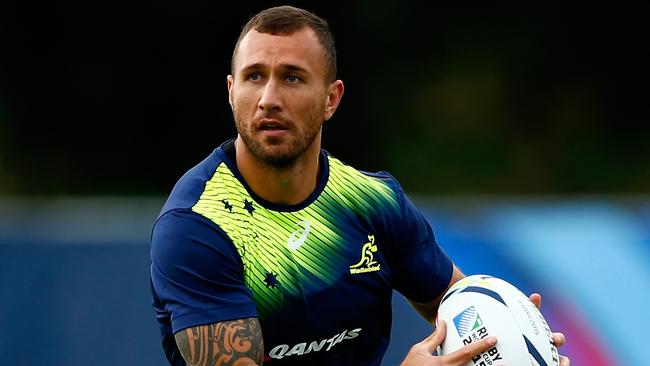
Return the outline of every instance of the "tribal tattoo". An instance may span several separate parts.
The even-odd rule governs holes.
[[[247,318],[194,327],[183,330],[175,334],[175,339],[181,354],[189,366],[201,366],[258,365],[262,365],[263,359],[263,341],[261,329],[257,318]]]

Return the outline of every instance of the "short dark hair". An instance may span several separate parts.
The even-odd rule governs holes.
[[[232,72],[234,72],[234,67],[235,57],[241,41],[250,30],[256,30],[257,32],[275,35],[289,35],[305,27],[311,28],[315,33],[319,41],[325,52],[328,65],[326,78],[329,82],[336,80],[337,73],[336,52],[333,36],[329,28],[327,21],[308,11],[291,6],[279,6],[267,9],[260,12],[251,18],[243,27],[234,49],[232,57],[231,66]]]

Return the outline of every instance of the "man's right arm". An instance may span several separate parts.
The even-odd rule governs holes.
[[[264,347],[261,329],[257,318],[245,318],[192,327],[175,333],[175,340],[183,358],[189,366],[225,366],[229,365],[244,366],[251,366],[262,365],[263,361]]]

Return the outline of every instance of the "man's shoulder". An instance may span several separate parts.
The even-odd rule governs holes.
[[[393,188],[399,188],[399,183],[395,177],[385,170],[375,171],[371,171],[357,168],[341,160],[329,153],[326,154],[329,160],[330,174],[343,176],[355,183],[360,182],[380,182],[384,184],[389,185]]]
[[[332,187],[340,191],[346,191],[362,193],[364,197],[371,199],[381,198],[386,199],[396,204],[400,201],[403,191],[397,179],[387,171],[378,171],[374,172],[355,168],[328,153],[330,172],[330,179]]]
[[[223,157],[219,152],[220,148],[215,148],[206,158],[184,173],[174,186],[161,211],[159,217],[170,211],[190,209],[199,199],[201,195],[205,190],[206,182],[210,180],[214,174],[216,170],[224,161]]]

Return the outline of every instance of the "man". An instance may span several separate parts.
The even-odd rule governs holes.
[[[441,294],[463,276],[435,241],[430,226],[401,190],[395,179],[386,173],[371,174],[357,171],[321,150],[322,125],[334,115],[344,93],[343,81],[336,79],[336,51],[326,22],[305,10],[284,6],[261,11],[245,25],[233,53],[232,74],[227,77],[229,99],[238,133],[237,138],[226,142],[180,179],[163,208],[152,233],[151,274],[154,305],[161,328],[166,356],[172,365],[378,365],[386,349],[391,325],[391,293],[394,288],[406,296],[429,323],[433,323]],[[494,346],[497,339],[490,338],[467,346],[453,354],[437,357],[431,354],[444,337],[444,322],[432,336],[412,348],[402,365],[462,365],[477,354]],[[565,342],[558,332],[556,344]]]

